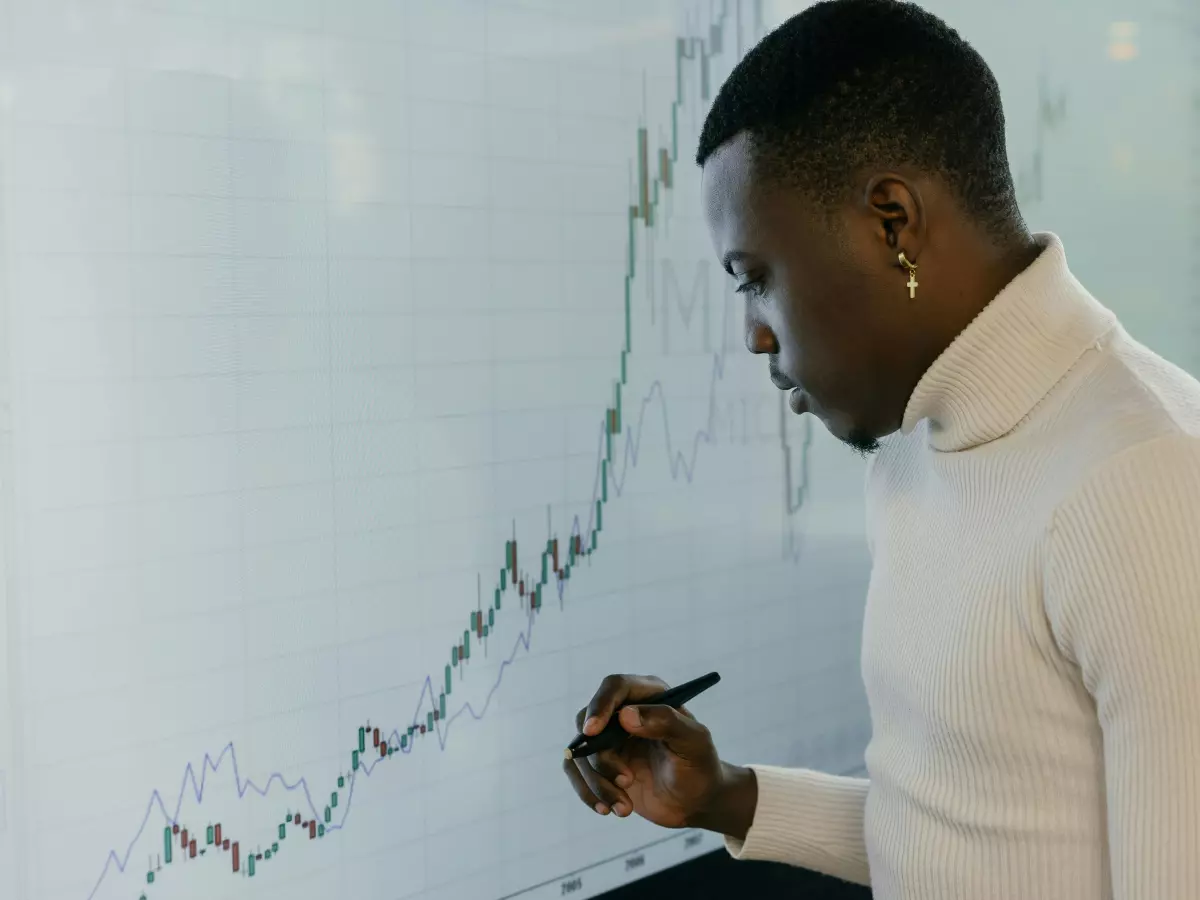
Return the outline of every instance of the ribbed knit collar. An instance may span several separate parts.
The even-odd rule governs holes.
[[[1050,391],[1088,348],[1092,346],[1117,322],[1114,315],[1093,298],[1069,271],[1063,245],[1056,235],[1042,232],[1034,237],[1043,248],[1036,260],[999,293],[953,341],[920,379],[907,405],[900,431],[908,435],[923,419],[929,419],[929,444],[938,451],[964,450],[1010,433]]]

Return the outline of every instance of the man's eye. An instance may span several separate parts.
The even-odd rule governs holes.
[[[735,291],[740,294],[747,294],[752,296],[762,298],[764,291],[764,286],[762,281],[750,281],[739,284]]]

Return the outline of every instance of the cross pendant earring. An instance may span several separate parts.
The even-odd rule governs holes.
[[[898,258],[900,262],[908,271],[909,275],[909,279],[906,285],[910,293],[910,299],[915,299],[916,290],[919,284],[916,278],[917,265],[909,261],[903,251],[898,254]]]

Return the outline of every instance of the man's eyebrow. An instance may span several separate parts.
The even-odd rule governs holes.
[[[750,258],[750,254],[743,251],[734,250],[728,252],[722,257],[721,262],[723,268],[729,275],[733,276],[732,266],[732,262],[743,261]]]

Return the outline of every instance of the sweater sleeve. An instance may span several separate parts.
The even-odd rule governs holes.
[[[1045,593],[1047,614],[1061,650],[1079,667],[1084,685],[1095,701],[1102,737],[1112,891],[1113,900],[1194,900],[1200,893],[1200,699],[1200,438],[1175,435],[1148,441],[1111,459],[1056,511],[1049,536]]]
[[[735,858],[784,862],[862,885],[870,884],[863,829],[864,808],[869,784],[867,779],[831,775],[809,770],[752,765],[758,785],[758,800],[752,825],[744,842],[726,837],[726,847]]]

